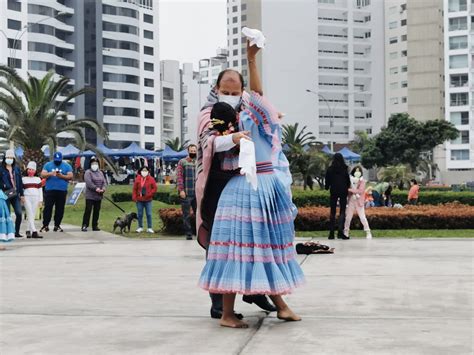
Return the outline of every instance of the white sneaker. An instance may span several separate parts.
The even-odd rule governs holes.
[[[136,233],[140,233],[143,232],[143,227],[142,229],[141,227],[137,229],[136,232]]]
[[[147,231],[149,233],[154,234],[155,233],[153,229],[152,228],[148,228]]]
[[[372,235],[370,230],[368,231],[366,231],[366,239],[372,239]]]

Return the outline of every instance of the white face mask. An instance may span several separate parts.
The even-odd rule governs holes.
[[[362,175],[362,174],[360,171],[356,171],[354,174],[354,175],[356,178],[360,178]]]
[[[93,171],[97,171],[99,169],[99,165],[97,164],[92,164],[91,167],[92,172]]]
[[[149,171],[142,171],[141,174],[141,176],[145,178],[146,177],[147,177],[149,173],[147,172]]]
[[[224,102],[228,104],[234,108],[235,109],[236,109],[240,106],[241,100],[241,96],[223,95],[218,95],[218,101],[220,102]]]
[[[5,163],[8,165],[12,165],[14,161],[14,159],[8,158],[6,160],[5,158]]]

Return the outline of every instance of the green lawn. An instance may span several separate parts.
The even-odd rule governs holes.
[[[372,230],[373,238],[474,238],[474,230],[432,230],[408,229],[406,230]],[[124,214],[108,201],[104,199],[102,203],[99,226],[102,230],[112,232],[113,224],[116,218]],[[64,223],[81,226],[85,202],[84,195],[81,196],[76,206],[66,206],[64,218]],[[155,232],[159,232],[162,226],[158,213],[159,208],[174,207],[179,207],[174,205],[169,205],[165,203],[157,201],[153,201],[153,228]],[[310,232],[296,232],[296,237],[306,237],[320,239],[326,239],[328,235],[328,231],[314,231]],[[133,186],[129,185],[110,185],[105,195],[110,198],[113,193],[118,192],[131,192]],[[164,235],[160,233],[152,235],[145,233],[138,234],[133,231],[138,227],[136,220],[132,225],[132,232],[127,236],[132,237],[159,237]],[[134,202],[119,202],[118,205],[128,212],[136,212],[136,207]],[[360,238],[365,238],[365,233],[360,230],[351,231],[351,237]],[[158,190],[165,190],[173,189],[173,186],[167,186],[159,185]]]
[[[99,222],[99,227],[105,231],[112,232],[114,222],[117,217],[123,216],[123,213],[118,208],[108,201],[104,199],[102,203]],[[83,193],[75,206],[66,205],[63,223],[81,226],[85,205],[85,200]],[[177,207],[158,201],[153,201],[152,205],[153,215],[153,228],[156,232],[160,231],[162,224],[157,211],[161,208],[170,207]],[[107,188],[106,196],[110,198],[113,193],[120,192],[132,192],[132,185],[112,185]],[[119,202],[118,205],[128,213],[131,212],[136,212],[136,206],[134,202]],[[146,233],[137,234],[135,231],[138,227],[137,221],[132,222],[132,229],[133,233],[130,233],[130,237],[150,237],[150,235]],[[169,187],[158,186],[158,189],[169,189]],[[144,217],[144,224],[146,227],[146,217]],[[155,233],[154,237],[158,237]]]

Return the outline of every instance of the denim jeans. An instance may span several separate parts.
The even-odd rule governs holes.
[[[18,196],[14,198],[9,200],[8,201],[9,206],[12,206],[16,217],[15,222],[15,233],[18,234],[20,233],[20,228],[22,220],[22,211],[21,200],[20,196]]]
[[[190,215],[190,211],[192,207],[195,216],[196,214],[196,198],[194,197],[186,197],[185,199],[181,199],[181,204],[183,216],[183,220],[185,233],[186,236],[191,236],[193,233]]]
[[[145,209],[147,220],[147,228],[152,228],[152,201],[142,202],[138,201],[136,202],[137,208],[138,222],[138,226],[139,228],[143,228],[143,209]]]

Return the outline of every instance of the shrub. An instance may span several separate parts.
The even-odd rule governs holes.
[[[176,190],[164,190],[158,189],[154,196],[154,200],[157,200],[169,204],[179,204],[180,200],[179,196]],[[127,202],[132,201],[132,192],[120,192],[118,193],[113,193],[111,197],[114,202]]]
[[[455,203],[443,205],[436,205],[408,206],[402,209],[392,208],[370,208],[366,210],[367,216],[371,229],[474,229],[474,207]],[[299,208],[298,215],[295,221],[295,227],[297,231],[329,230],[329,208],[320,206],[318,207],[307,207]],[[177,234],[183,234],[182,224],[182,214],[180,209],[172,208],[167,209],[160,209],[159,214],[163,222],[163,230],[168,233]],[[352,221],[351,228],[356,229],[363,229],[356,214]]]

